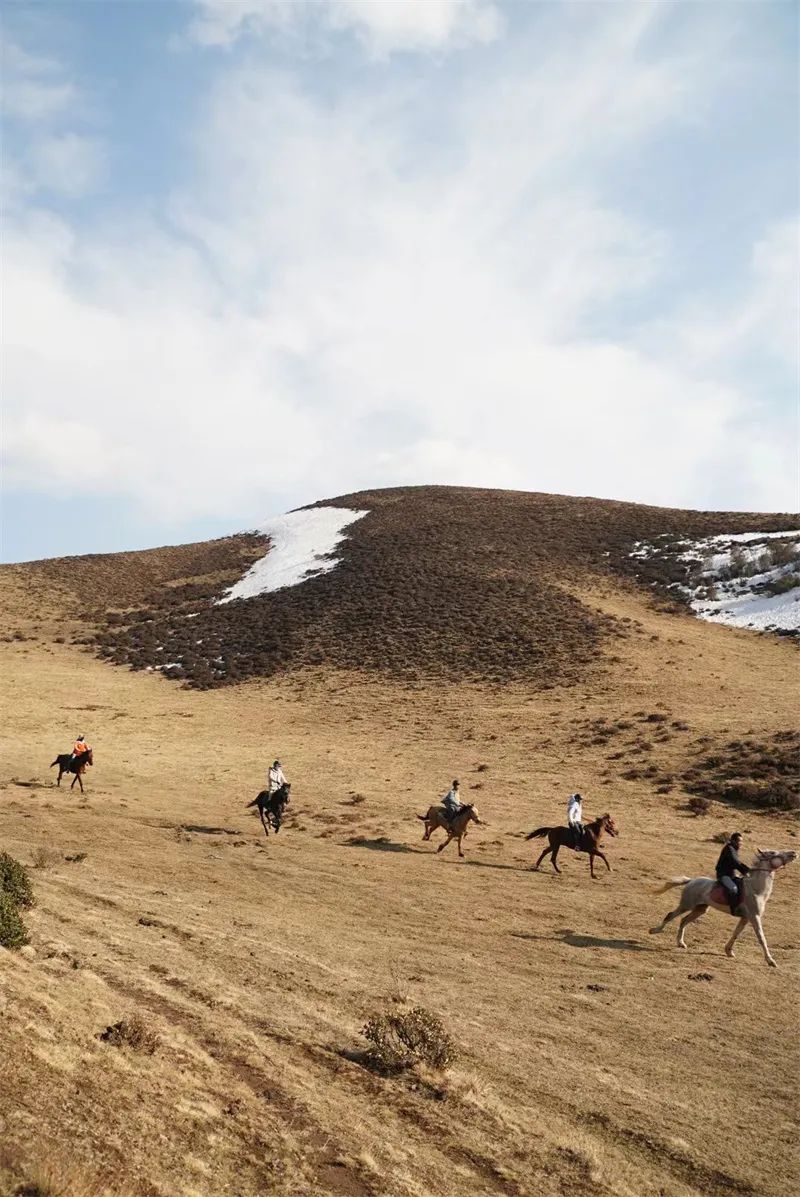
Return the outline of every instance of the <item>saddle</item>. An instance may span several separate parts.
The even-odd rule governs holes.
[[[720,882],[716,882],[713,887],[710,895],[711,901],[721,906],[729,908],[729,896],[727,891]],[[737,886],[737,896],[734,908],[733,913],[739,909],[742,899],[742,884],[740,878],[734,878]]]

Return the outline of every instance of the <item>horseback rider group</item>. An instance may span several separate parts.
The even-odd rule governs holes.
[[[716,878],[724,889],[733,915],[738,914],[741,898],[741,879],[750,872],[750,868],[740,858],[738,853],[742,843],[742,834],[736,831],[722,849],[716,865]],[[572,833],[574,850],[581,850],[584,834],[582,815],[582,795],[576,792],[570,795],[567,805],[567,823]],[[287,802],[289,784],[283,770],[280,760],[276,758],[268,769],[267,778],[267,797],[285,792]],[[451,826],[455,817],[464,809],[460,797],[460,783],[458,779],[454,779],[449,790],[444,796],[441,803],[447,820]],[[92,751],[82,733],[75,739],[69,760],[73,765]]]

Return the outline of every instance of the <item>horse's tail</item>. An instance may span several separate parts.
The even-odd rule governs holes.
[[[525,838],[526,840],[546,836],[552,828],[547,827],[541,827],[530,832]]]
[[[52,764],[48,767],[51,768],[59,764],[59,759],[58,757],[51,763]]]
[[[427,816],[426,815],[422,815],[416,814],[415,817],[424,822],[428,821],[427,820]]]
[[[673,888],[683,886],[689,882],[691,878],[683,876],[685,877],[672,878],[658,888],[652,891],[653,895],[659,895],[664,893]]]

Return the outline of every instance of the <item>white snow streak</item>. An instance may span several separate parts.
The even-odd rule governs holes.
[[[219,600],[220,604],[234,600],[249,598],[299,584],[311,577],[330,571],[340,562],[333,552],[345,537],[345,529],[369,512],[331,507],[318,507],[295,511],[274,518],[255,529],[270,538],[271,544],[267,554],[253,565],[243,577]]]
[[[800,530],[796,531],[715,535],[695,542],[679,556],[685,562],[701,560],[702,566],[686,585],[674,584],[688,599],[692,610],[702,619],[732,626],[764,631],[800,631],[800,583],[779,593],[769,593],[784,578],[800,581]],[[658,553],[661,546],[641,543],[635,546],[630,557],[642,559]],[[768,541],[780,540],[785,555],[782,562],[772,557]]]

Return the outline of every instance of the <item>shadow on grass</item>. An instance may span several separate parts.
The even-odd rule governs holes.
[[[355,836],[345,841],[345,846],[365,848],[376,851],[403,853],[417,853],[418,850],[401,843],[393,841],[386,837],[369,838],[361,836]]]
[[[513,937],[537,941],[547,941],[551,942],[555,939],[574,947],[583,948],[607,948],[619,950],[638,952],[652,952],[656,950],[635,940],[629,939],[606,938],[578,933],[571,929],[563,929],[550,935],[521,932],[514,931],[510,933]]]

